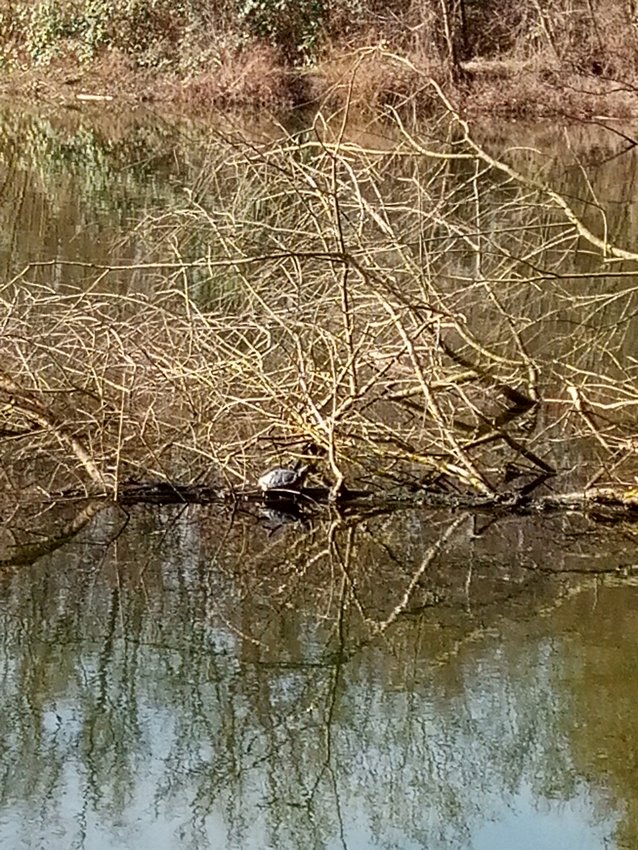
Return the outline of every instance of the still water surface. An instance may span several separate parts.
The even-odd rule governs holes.
[[[459,848],[600,848],[636,846],[635,702],[638,695],[638,589],[614,569],[631,564],[632,546],[620,533],[602,555],[596,528],[582,520],[508,521],[482,531],[475,518],[413,512],[343,526],[327,520],[273,528],[211,508],[102,511],[78,536],[47,556],[2,572],[0,622],[2,776],[0,780],[0,844],[7,847],[166,848],[184,847]],[[459,533],[429,566],[401,616],[384,626],[432,543],[459,518]],[[541,560],[540,543],[549,534],[556,542],[556,562]]]
[[[279,526],[269,518],[227,516],[211,508],[102,511],[70,542],[47,545],[47,534],[74,511],[67,505],[65,516],[31,526],[17,516],[4,524],[0,562],[0,846],[10,848],[350,848],[457,848],[464,850],[629,848],[638,846],[638,663],[638,589],[633,583],[635,536],[632,529],[605,530],[578,517],[484,523],[477,518],[415,512],[345,524],[330,520]],[[0,123],[0,167],[3,183],[0,267],[5,278],[33,260],[76,259],[99,263],[150,259],[129,228],[143,213],[179,203],[183,186],[196,178],[207,142],[204,134],[155,122],[49,118],[6,110]],[[460,526],[424,571],[405,605],[406,587],[452,522]],[[613,197],[619,219],[630,217],[630,198]],[[609,165],[598,188],[614,187]],[[26,557],[15,541],[40,545]]]

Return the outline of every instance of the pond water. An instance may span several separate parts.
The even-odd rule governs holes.
[[[0,588],[1,738],[0,841],[5,847],[168,848],[182,847],[461,848],[600,848],[636,846],[635,700],[638,696],[638,588],[631,583],[633,545],[626,533],[614,532],[603,555],[599,529],[579,517],[482,523],[476,517],[411,511],[359,521],[280,525],[212,508],[103,510],[71,541],[34,560],[3,569]],[[391,619],[413,577],[427,559],[418,587],[397,619]],[[452,525],[455,533],[431,560],[428,556]],[[549,535],[555,542],[551,560],[542,551]]]
[[[214,507],[84,510],[67,503],[27,515],[6,512],[0,537],[0,846],[10,848],[302,848],[421,848],[463,850],[631,848],[638,845],[638,662],[638,602],[634,527],[610,527],[578,515],[507,518],[416,510],[345,519],[327,514],[305,522]],[[5,280],[33,261],[148,262],[156,259],[130,229],[146,213],[179,203],[186,185],[198,179],[207,143],[205,130],[148,119],[77,113],[50,118],[6,108],[0,116],[0,269]],[[632,232],[635,156],[615,160],[600,150],[592,192],[611,205],[610,232]],[[145,284],[143,273],[122,282],[127,287]]]

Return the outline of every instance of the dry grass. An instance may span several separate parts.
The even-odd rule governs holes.
[[[309,99],[301,76],[293,73],[281,63],[275,50],[265,44],[254,44],[250,50],[223,50],[209,70],[200,72],[186,79],[176,79],[168,84],[167,98],[177,104],[195,110],[208,107],[212,104],[223,107],[291,107]]]
[[[542,64],[537,57],[532,60],[478,61],[467,63],[466,68],[472,79],[471,85],[456,94],[460,109],[468,116],[476,116],[533,119],[562,118],[568,121],[584,120],[601,115],[622,119],[630,119],[638,114],[638,89],[629,84],[620,85],[615,82],[555,67],[555,63]]]
[[[150,103],[162,99],[162,88],[164,84],[158,74],[152,70],[136,68],[130,58],[116,50],[108,50],[103,52],[88,65],[73,56],[58,57],[50,62],[45,69],[26,63],[20,63],[7,69],[0,77],[0,94],[6,97],[26,97],[31,101],[59,102],[77,104],[77,95],[83,93],[112,96],[117,106],[128,106],[143,103]]]
[[[378,114],[385,114],[387,107],[402,109],[407,105],[415,105],[423,111],[431,112],[434,102],[431,89],[427,83],[427,79],[445,76],[441,64],[425,60],[418,65],[397,61],[396,55],[390,54],[382,47],[373,46],[366,49],[345,52],[335,49],[328,53],[318,66],[315,85],[315,98],[321,102],[324,108],[342,109],[347,102],[356,111]]]
[[[135,69],[118,51],[109,51],[89,65],[64,61],[53,62],[45,71],[28,67],[11,71],[0,78],[0,94],[11,97],[27,97],[31,100],[75,104],[79,93],[113,96],[116,105],[160,104],[175,111],[201,115],[214,109],[266,107],[276,109],[304,106],[337,111],[346,107],[363,115],[384,116],[393,108],[417,119],[440,114],[440,104],[432,94],[430,79],[441,83],[464,116],[476,118],[535,119],[561,118],[568,121],[583,120],[602,115],[628,121],[638,116],[638,84],[538,66],[538,61],[498,60],[464,63],[468,78],[462,85],[449,82],[443,65],[418,64],[376,48],[327,55],[314,69],[292,70],[281,65],[271,49],[260,45],[250,51],[224,55],[220,64],[187,76]]]

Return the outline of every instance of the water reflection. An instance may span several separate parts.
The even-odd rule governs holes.
[[[0,101],[0,184],[4,188],[0,201],[0,278],[6,281],[32,263],[50,264],[29,273],[45,283],[61,286],[94,282],[95,267],[74,267],[71,262],[118,267],[176,260],[175,246],[162,236],[159,244],[153,244],[138,230],[145,216],[183,207],[206,170],[206,160],[222,132],[233,138],[238,133],[232,116],[217,116],[215,131],[209,122],[193,123],[183,118],[167,120],[155,113],[95,109],[31,110]],[[131,291],[157,282],[157,269],[121,270],[108,277],[108,291]],[[265,117],[249,121],[252,139],[281,135],[281,126]],[[243,119],[239,123],[242,134],[248,130]]]
[[[9,847],[243,847],[397,848],[636,847],[638,840],[634,707],[637,701],[635,535],[632,527],[605,529],[579,515],[499,518],[415,511],[343,521],[327,516],[312,521],[270,509],[260,517],[210,508],[93,512],[94,506],[67,506],[58,514],[5,515],[0,535],[0,844]],[[147,209],[180,205],[182,182],[192,183],[200,166],[199,153],[171,128],[139,122],[122,130],[8,113],[0,118],[0,176],[7,190],[0,205],[0,265],[6,279],[30,260],[59,258],[101,263],[152,260],[154,251],[129,226]],[[613,291],[598,305],[599,281],[583,283],[578,296],[592,299],[586,319],[615,358],[621,350],[633,357],[633,309],[617,315]],[[633,185],[620,158],[598,166],[591,180],[593,193],[610,203],[609,232],[631,232]],[[552,339],[552,352],[571,349],[575,319],[566,313],[548,333],[547,281],[529,301],[514,279],[514,312],[529,319],[530,341]],[[468,291],[454,282],[458,308],[489,329],[492,309]],[[558,188],[568,196],[586,196],[581,169],[570,170]],[[600,357],[589,334],[579,344],[587,365]],[[214,295],[234,308],[232,281]],[[109,286],[132,287],[134,276],[109,278]],[[592,257],[576,256],[577,267],[591,272]],[[164,262],[171,252],[160,238],[155,247]],[[44,479],[40,457],[30,482]],[[399,173],[398,192],[414,189]],[[187,242],[195,258],[209,249]],[[64,281],[79,282],[68,268]]]
[[[0,842],[9,847],[301,847],[396,848],[623,847],[634,837],[633,776],[627,761],[636,731],[630,708],[635,702],[636,589],[608,579],[583,589],[583,578],[562,572],[565,567],[612,568],[630,555],[622,533],[613,538],[604,557],[585,559],[594,529],[577,519],[560,534],[557,524],[519,523],[517,546],[512,546],[514,522],[476,538],[473,520],[433,558],[406,606],[387,629],[378,627],[399,604],[426,551],[458,517],[414,513],[338,528],[328,521],[269,530],[212,508],[134,511],[126,524],[121,511],[104,511],[70,542],[31,565],[4,569],[0,591],[1,716]],[[544,573],[534,567],[533,541],[554,533],[558,558]]]

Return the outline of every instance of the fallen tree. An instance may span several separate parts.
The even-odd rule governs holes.
[[[74,264],[75,283],[54,284],[73,264],[31,264],[0,290],[4,312],[0,342],[0,434],[5,492],[30,487],[52,494],[67,489],[117,500],[176,496],[177,500],[243,492],[270,466],[316,459],[319,501],[345,502],[349,491],[362,491],[377,500],[435,499],[441,504],[582,507],[605,498],[623,513],[633,508],[636,462],[635,408],[638,403],[638,367],[629,344],[634,327],[636,254],[611,243],[613,210],[604,210],[585,176],[578,204],[545,162],[528,152],[488,152],[432,83],[444,113],[427,138],[408,129],[395,114],[392,145],[363,146],[348,139],[345,121],[336,129],[317,120],[305,135],[263,143],[221,135],[185,206],[145,219],[135,230],[154,260],[132,266]]]

